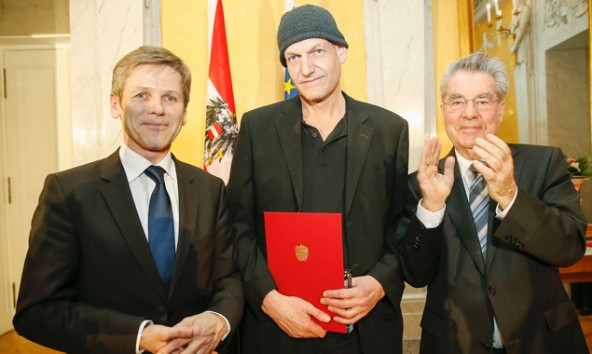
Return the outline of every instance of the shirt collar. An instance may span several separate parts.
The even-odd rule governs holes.
[[[119,156],[127,176],[128,182],[132,181],[144,173],[144,172],[152,163],[131,149],[126,144],[122,144],[119,151]],[[156,165],[162,167],[170,177],[176,180],[176,171],[174,162],[170,150],[165,157]]]
[[[469,160],[465,158],[456,150],[455,151],[456,155],[456,159],[458,163],[459,171],[461,176],[465,176],[467,172],[471,166],[473,160]]]

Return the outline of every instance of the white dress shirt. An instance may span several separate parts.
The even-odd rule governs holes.
[[[122,144],[119,151],[119,155],[126,174],[136,209],[146,237],[148,242],[148,219],[150,198],[155,187],[156,183],[143,172],[153,164],[132,150],[124,144]],[[179,227],[179,199],[177,175],[174,161],[170,152],[156,165],[165,170],[164,179],[165,183],[165,187],[171,201],[172,210],[174,222],[174,236],[175,252],[177,248]],[[153,324],[152,320],[146,320],[141,323],[138,333],[136,343],[136,353],[144,352],[139,347],[142,332],[147,325]],[[214,311],[207,311],[217,315],[223,318],[227,325],[227,332],[222,338],[223,341],[230,332],[230,324],[226,317]]]

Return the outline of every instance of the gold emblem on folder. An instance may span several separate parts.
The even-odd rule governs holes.
[[[300,261],[307,261],[309,254],[309,250],[307,246],[301,244],[295,247],[295,252],[296,258]]]

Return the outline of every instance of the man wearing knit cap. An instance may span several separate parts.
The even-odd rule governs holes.
[[[230,213],[236,235],[235,260],[242,274],[243,285],[248,306],[242,328],[242,354],[282,353],[401,354],[402,318],[399,304],[404,286],[394,249],[394,230],[403,211],[406,191],[408,146],[408,123],[396,114],[376,106],[354,100],[342,92],[340,85],[341,65],[346,61],[348,44],[329,12],[321,7],[305,5],[283,14],[278,31],[278,43],[281,64],[288,69],[299,96],[289,100],[259,108],[244,114],[228,186]],[[266,211],[340,213],[342,217],[344,265],[353,272],[353,288],[327,289],[320,300],[333,313],[331,317],[303,299],[280,293],[267,265],[264,220]],[[324,322],[333,320],[352,329],[348,334],[326,332],[315,321]]]

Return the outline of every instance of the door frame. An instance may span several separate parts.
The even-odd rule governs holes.
[[[4,55],[5,51],[22,50],[56,50],[56,132],[58,169],[61,170],[72,166],[73,156],[73,138],[71,118],[70,85],[70,42],[50,43],[33,43],[27,38],[10,39],[8,42],[0,36],[0,278],[8,279],[10,285],[7,290],[0,286],[0,299],[8,299],[3,304],[0,300],[0,307],[9,306],[10,316],[14,315],[18,290],[16,286],[21,279],[14,279],[15,264],[11,263],[10,250],[10,239],[8,223],[8,172],[7,159],[8,151],[6,143],[7,130],[6,123],[6,103],[4,98],[5,88]],[[6,323],[0,323],[0,334],[12,329],[12,325],[6,329]]]

